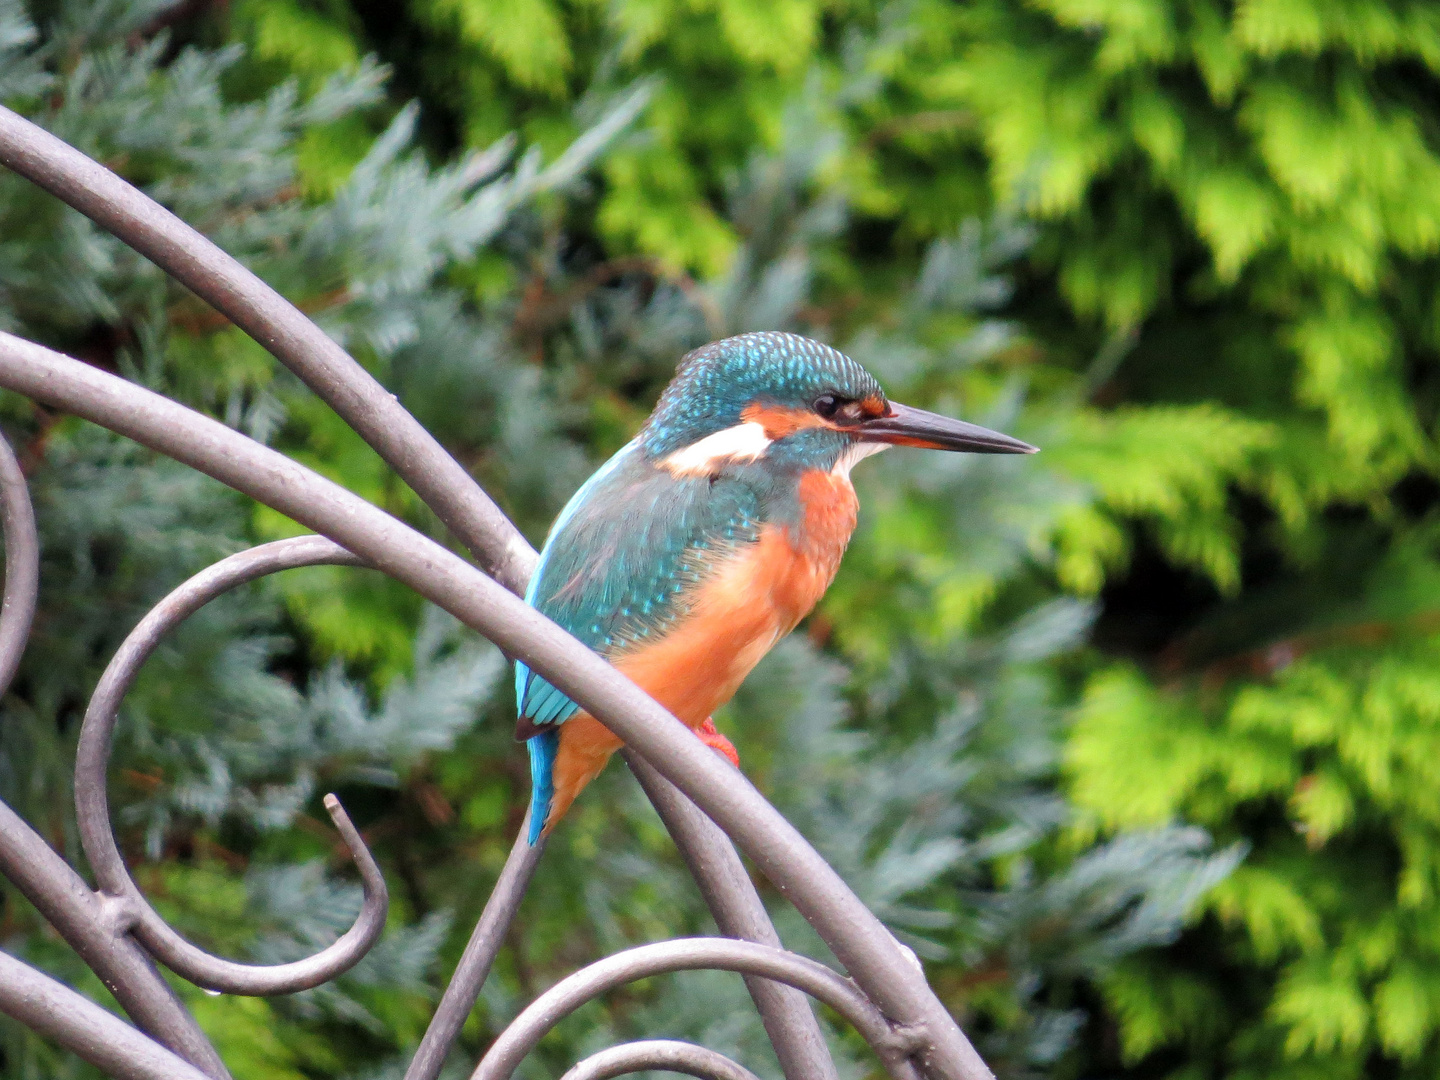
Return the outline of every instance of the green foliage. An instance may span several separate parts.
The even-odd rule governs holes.
[[[363,21],[341,5],[237,3],[229,23],[251,49],[204,47],[205,26],[158,29],[172,12],[158,4],[63,0],[40,13],[0,0],[0,72],[5,100],[163,199],[301,305],[393,390],[536,536],[589,469],[632,434],[684,350],[726,332],[804,326],[852,272],[841,255],[853,220],[837,178],[854,143],[843,113],[896,42],[885,25],[847,36],[848,65],[827,64],[819,8],[689,7],[542,41],[534,28],[598,19],[581,9],[436,3],[416,10],[421,25],[457,28],[461,56],[488,56],[516,96],[465,118],[469,150],[430,163],[414,146],[427,115],[381,99],[382,71],[361,57]],[[1090,986],[1139,948],[1173,939],[1199,897],[1234,867],[1240,848],[1215,853],[1197,828],[1146,828],[1081,851],[1067,839],[1068,804],[1055,793],[1063,687],[1055,666],[1081,642],[1093,610],[1042,585],[1060,524],[1091,507],[1082,432],[1102,421],[1078,410],[1068,380],[1027,400],[1015,329],[984,314],[1010,296],[1004,273],[1032,237],[1007,221],[954,223],[890,276],[883,311],[843,321],[847,347],[916,399],[1050,430],[1074,450],[1073,476],[996,460],[895,458],[866,483],[871,514],[830,608],[768,663],[725,718],[754,776],[927,961],[937,985],[1009,1076],[1053,1070],[1076,1045]],[[335,936],[359,906],[318,803],[336,789],[364,828],[393,886],[392,924],[378,949],[337,984],[279,1000],[188,997],[239,1075],[266,1077],[390,1075],[411,1051],[517,828],[527,784],[497,653],[391,585],[356,570],[315,569],[264,581],[217,602],[185,624],[148,665],[125,706],[111,780],[122,844],[144,887],[183,930],[212,949],[266,963],[293,959]],[[295,525],[119,439],[8,398],[2,419],[26,460],[44,533],[44,592],[35,641],[0,712],[0,792],[78,860],[67,805],[76,720],[104,662],[142,611],[194,569],[240,546],[294,532]],[[14,177],[0,177],[0,322],[144,382],[264,440],[427,530],[440,531],[410,493],[285,371],[131,252]],[[620,770],[610,770],[565,821],[456,1056],[467,1061],[539,988],[604,950],[713,927],[653,814]],[[610,1040],[642,1033],[697,1037],[775,1076],[762,1031],[733,976],[699,974],[676,980],[686,993],[642,986],[566,1021],[527,1069],[558,1068]],[[1177,454],[1130,483],[1140,494],[1099,513],[1163,511],[1167,475],[1184,477],[1183,503],[1212,525],[1214,493],[1264,439],[1231,419],[1247,447],[1198,467]],[[709,73],[714,40],[747,80],[743,103],[716,101],[715,127],[697,126],[656,55]],[[104,992],[7,891],[7,946],[104,1000]],[[35,1039],[5,1027],[6,1075],[87,1075]],[[824,959],[814,935],[773,896],[786,939]],[[852,1035],[830,1032],[847,1076],[872,1068]],[[666,151],[633,130],[668,118],[676,144]],[[1113,558],[1074,528],[1068,558]]]
[[[1132,1058],[1172,1041],[1193,1040],[1202,1060],[1238,1042],[1274,1070],[1322,1068],[1327,1075],[1359,1075],[1377,1052],[1424,1069],[1436,1025],[1435,986],[1423,973],[1434,967],[1437,815],[1434,750],[1440,708],[1434,634],[1413,626],[1380,635],[1346,632],[1257,659],[1275,669],[1272,679],[1206,693],[1160,694],[1132,672],[1112,671],[1092,681],[1069,750],[1077,800],[1101,826],[1123,828],[1186,817],[1229,832],[1237,819],[1260,818],[1264,843],[1207,901],[1239,957],[1274,974],[1266,991],[1226,1002],[1227,1031],[1199,1013],[1136,1019],[1126,1038]],[[1120,1001],[1140,996],[1120,973],[1112,991]]]
[[[1074,310],[1123,328],[1151,319],[1146,335],[1173,351],[1173,332],[1218,305],[1240,324],[1202,347],[1243,378],[1171,380],[1278,423],[1260,489],[1291,529],[1334,500],[1371,498],[1430,457],[1424,437],[1426,406],[1407,379],[1404,355],[1434,351],[1428,264],[1440,246],[1440,208],[1431,195],[1440,158],[1427,140],[1419,86],[1435,72],[1437,29],[1426,5],[1363,5],[1365,16],[1341,16],[1319,5],[1252,4],[1229,13],[1222,5],[1137,4],[1113,11],[1058,2],[1031,12],[998,2],[955,17],[967,48],[949,64],[951,93],[971,111],[991,159],[993,189],[1048,221],[1045,257]]]
[[[1428,1075],[1436,1066],[1437,755],[1435,482],[1440,19],[1420,0],[810,3],[417,0],[403,4],[247,0],[175,30],[180,40],[238,39],[249,53],[177,49],[152,37],[158,6],[69,2],[38,38],[17,6],[0,6],[0,92],[168,200],[314,313],[454,449],[534,537],[588,469],[631,436],[684,348],[738,329],[789,327],[827,337],[870,365],[896,397],[1012,429],[1046,450],[1028,462],[891,454],[860,469],[863,523],[824,609],[755,678],[726,718],[750,772],[925,958],[935,983],[1005,1074]],[[363,807],[402,899],[395,930],[419,959],[310,1002],[199,1006],[236,1049],[252,1036],[256,1075],[341,1075],[397,1058],[424,1016],[422,987],[451,961],[502,857],[524,787],[492,658],[389,585],[327,570],[268,583],[190,626],[136,692],[120,775],[130,852],[156,854],[177,909],[255,902],[211,940],[251,954],[304,940],[263,883],[326,854],[303,823],[323,783]],[[186,566],[294,527],[117,443],[9,402],[4,417],[28,449],[46,531],[47,622],[3,719],[6,791],[59,838],[70,718],[123,627]],[[21,185],[0,182],[0,320],[206,407],[427,527],[434,524],[358,442],[237,333],[225,331],[142,262]],[[463,1047],[470,1054],[537,987],[608,947],[709,926],[657,826],[623,776],[611,772],[569,820]],[[698,974],[577,1015],[545,1046],[535,1075],[623,1035],[664,1031],[698,1037],[774,1073],[735,980]],[[17,913],[26,953],[99,992]],[[71,1068],[12,1035],[6,1058],[35,1073]],[[307,886],[338,914],[354,897],[318,876]],[[390,100],[364,57],[374,50],[397,71]]]
[[[1105,984],[1128,1060],[1148,1070],[1351,1076],[1380,1067],[1418,1076],[1434,1069],[1433,911],[1433,595],[1435,279],[1438,246],[1434,99],[1440,27],[1430,4],[1014,4],[997,1],[949,11],[956,53],[944,62],[946,102],[970,111],[996,199],[1024,208],[1039,225],[1034,267],[1085,326],[1136,333],[1136,347],[1106,391],[1111,399],[1143,404],[1153,455],[1218,463],[1220,484],[1163,477],[1174,504],[1128,505],[1123,463],[1093,463],[1103,502],[1149,525],[1143,536],[1175,565],[1195,568],[1236,599],[1198,604],[1158,640],[1133,646],[1144,665],[1105,665],[1089,680],[1068,752],[1072,790],[1092,829],[1106,830],[1184,819],[1251,842],[1252,856],[1208,901],[1214,918],[1167,962],[1127,961]],[[1212,433],[1197,438],[1153,405],[1210,409]],[[1076,513],[1100,560],[1126,553],[1121,534],[1104,543],[1092,509]],[[1134,403],[1106,415],[1118,438]],[[1095,561],[1069,579],[1078,586],[1098,578]]]

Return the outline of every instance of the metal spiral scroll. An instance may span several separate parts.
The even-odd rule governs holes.
[[[0,332],[0,386],[97,423],[218,479],[321,534],[267,544],[222,560],[183,583],[146,615],[112,658],[88,706],[77,755],[75,789],[82,844],[100,885],[93,890],[24,822],[0,801],[0,868],[112,990],[134,1027],[27,965],[0,952],[0,1009],[121,1080],[230,1080],[224,1064],[152,961],[207,989],[239,994],[286,994],[331,980],[362,958],[384,929],[386,884],[367,848],[333,795],[325,802],[364,882],[364,902],[354,925],[332,945],[303,961],[266,967],[242,964],[205,953],[169,927],[146,901],[125,867],[110,826],[105,773],[119,707],[137,672],[164,634],[225,590],[280,570],[324,563],[368,567],[396,578],[535,669],[626,740],[626,760],[667,825],[725,937],[681,939],[641,946],[598,961],[562,980],[525,1009],[484,1054],[471,1080],[506,1080],[546,1031],[580,1005],[632,980],[699,967],[742,974],[788,1080],[833,1080],[837,1075],[806,994],[824,1003],[855,1027],[893,1080],[994,1080],[925,980],[922,968],[791,825],[688,730],[590,651],[519,600],[537,556],[470,476],[388,392],[300,312],[219,248],[112,173],[38,127],[0,107],[0,162],[59,197],[153,261],[232,320],[292,369],[387,461],[474,556],[480,569],[350,492],[200,413],[39,345]],[[469,1015],[544,848],[524,843],[524,825],[405,1078],[434,1080]],[[25,645],[36,604],[38,549],[32,508],[14,452],[0,438],[0,507],[6,555],[0,626],[0,695],[7,688]],[[563,1080],[598,1080],[660,1068],[712,1080],[756,1080],[744,1067],[713,1051],[682,1042],[647,1040],[609,1048],[573,1066]],[[731,839],[824,939],[850,977],[783,949]]]
[[[150,953],[178,975],[208,990],[255,996],[290,993],[320,985],[353,967],[372,947],[384,929],[389,899],[381,871],[334,794],[326,795],[324,803],[360,871],[363,884],[363,904],[353,926],[328,948],[303,960],[271,966],[244,965],[215,957],[192,945],[171,928],[147,902],[126,869],[110,826],[106,774],[120,704],[139,670],[165,634],[210,601],[230,589],[280,570],[320,564],[364,565],[354,555],[323,537],[311,536],[278,541],[233,555],[196,574],[153,607],[124,641],[103,674],[86,710],[78,745],[74,784],[79,831],[83,848],[104,893],[125,903],[130,932]]]

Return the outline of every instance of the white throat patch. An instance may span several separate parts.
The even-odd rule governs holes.
[[[714,433],[672,453],[658,463],[676,477],[711,474],[720,465],[733,461],[752,461],[762,456],[772,440],[768,437],[762,424],[750,420]]]
[[[832,470],[833,474],[844,478],[848,480],[852,469],[855,464],[867,457],[872,456],[888,449],[888,444],[873,442],[856,442],[843,451]]]

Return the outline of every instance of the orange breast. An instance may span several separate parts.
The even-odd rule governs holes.
[[[856,522],[857,500],[848,478],[818,471],[804,475],[799,492],[803,512],[798,530],[769,526],[762,533],[759,542],[729,563],[700,589],[690,617],[659,641],[614,661],[619,669],[691,727],[701,723],[730,698],[756,663],[814,607],[832,580]]]
[[[733,696],[742,681],[779,638],[790,632],[817,602],[831,583],[856,522],[857,499],[847,476],[817,471],[804,475],[798,488],[802,514],[796,529],[767,526],[756,544],[729,562],[700,589],[689,617],[660,640],[615,659],[615,666],[688,726],[696,728]],[[560,726],[561,744],[554,768],[555,796],[546,831],[566,811],[578,792],[592,780],[623,742],[583,710]]]

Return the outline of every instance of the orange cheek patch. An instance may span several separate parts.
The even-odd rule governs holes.
[[[807,428],[832,428],[836,427],[808,409],[795,409],[777,405],[753,403],[745,408],[741,414],[743,420],[760,424],[771,441],[780,439]]]

